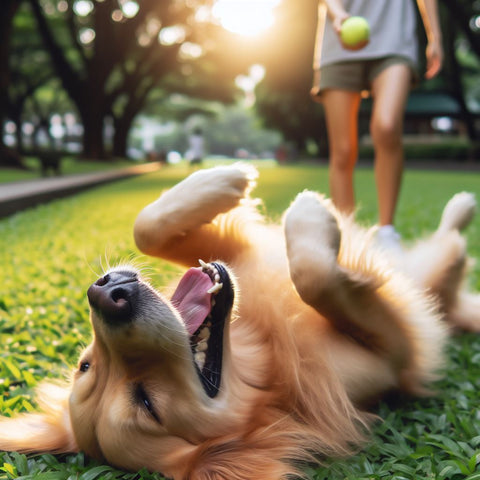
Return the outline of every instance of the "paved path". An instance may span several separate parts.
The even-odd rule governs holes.
[[[108,171],[94,173],[63,176],[2,184],[0,184],[0,218],[5,217],[21,210],[58,198],[64,197],[95,186],[122,179],[151,172],[158,170],[161,166],[161,162],[152,162],[145,164]]]

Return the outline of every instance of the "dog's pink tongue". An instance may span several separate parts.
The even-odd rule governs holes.
[[[182,278],[171,299],[172,304],[178,309],[184,321],[189,334],[192,335],[200,326],[210,312],[211,306],[211,294],[206,292],[212,287],[212,281],[208,275],[202,272],[200,268],[190,268]]]

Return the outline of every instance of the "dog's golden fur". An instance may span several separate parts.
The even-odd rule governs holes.
[[[448,203],[437,232],[404,254],[400,263],[374,245],[373,230],[365,230],[337,212],[326,198],[311,192],[300,193],[287,211],[281,225],[266,224],[248,195],[257,174],[251,167],[237,165],[197,171],[139,213],[134,230],[137,245],[144,253],[192,267],[199,258],[224,262],[234,279],[236,302],[224,335],[223,370],[219,394],[212,398],[205,394],[193,365],[191,348],[180,315],[168,300],[140,281],[141,306],[128,330],[106,325],[93,307],[91,316],[96,338],[84,353],[68,390],[44,385],[42,412],[0,421],[0,449],[30,452],[67,452],[81,450],[99,459],[130,470],[146,467],[178,480],[220,480],[281,479],[297,473],[297,461],[315,461],[324,456],[346,455],[365,439],[370,417],[361,409],[391,388],[414,394],[424,394],[441,367],[448,328],[457,327],[480,330],[480,297],[461,290],[466,267],[465,243],[459,232],[471,219],[475,205],[472,195],[460,193]],[[150,397],[140,405],[132,399],[132,386],[142,384]],[[125,267],[114,269],[110,274],[137,275]],[[151,415],[143,407],[152,403],[156,413]]]

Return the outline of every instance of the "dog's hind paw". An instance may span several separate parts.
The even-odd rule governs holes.
[[[309,241],[329,247],[334,252],[335,258],[338,253],[340,245],[340,240],[341,236],[337,221],[332,211],[333,207],[331,201],[322,195],[309,191],[304,191],[298,195],[287,211],[285,218],[285,231],[288,241],[290,237],[298,237],[300,233],[302,237]]]
[[[474,194],[466,192],[461,192],[452,197],[444,208],[439,226],[436,233],[445,233],[452,230],[462,230],[467,227],[474,217],[477,204]]]

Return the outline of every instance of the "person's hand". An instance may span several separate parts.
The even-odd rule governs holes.
[[[425,79],[432,79],[438,74],[442,67],[443,63],[443,48],[440,41],[433,41],[428,43],[426,51],[426,66]]]
[[[340,35],[342,23],[348,18],[351,16],[346,12],[339,12],[332,20],[332,24],[333,28],[337,34],[338,35]]]

